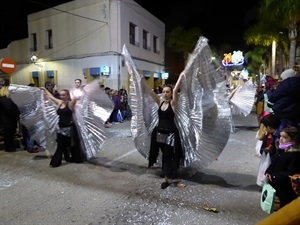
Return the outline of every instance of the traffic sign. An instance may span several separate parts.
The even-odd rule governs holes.
[[[9,74],[13,73],[16,69],[16,64],[13,59],[9,58],[2,58],[0,62],[0,69],[3,73],[8,74]]]

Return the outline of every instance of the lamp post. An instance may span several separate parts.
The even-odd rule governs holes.
[[[276,58],[276,42],[274,39],[272,42],[272,74],[271,74],[273,78],[275,78],[275,74]]]
[[[41,68],[43,68],[43,65],[37,61],[39,60],[38,56],[37,56],[34,54],[33,54],[30,59],[35,65]]]

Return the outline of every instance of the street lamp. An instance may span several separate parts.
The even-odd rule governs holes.
[[[275,69],[276,63],[276,42],[274,39],[272,42],[272,74],[271,74],[274,79],[275,77],[275,73],[276,73]]]
[[[33,54],[30,59],[35,65],[42,68],[44,66],[40,63],[38,63],[39,58],[38,57],[38,56],[34,55],[36,54]]]
[[[33,54],[30,59],[33,63],[36,63],[38,59],[38,57],[34,54]]]

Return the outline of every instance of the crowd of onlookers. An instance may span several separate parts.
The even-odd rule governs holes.
[[[109,87],[105,87],[104,85],[100,85],[100,88],[102,88],[108,96],[112,99],[114,106],[113,110],[110,116],[106,122],[105,123],[105,127],[109,127],[113,124],[123,123],[126,120],[130,120],[131,118],[131,109],[129,103],[128,94],[125,88],[123,86],[121,89],[117,90],[112,89]]]
[[[294,211],[298,213],[298,222],[300,222],[300,216],[298,208],[288,206],[288,205],[300,198],[298,193],[292,184],[295,183],[293,177],[300,177],[300,135],[299,131],[300,115],[300,67],[296,66],[281,73],[279,81],[267,75],[264,84],[257,88],[256,105],[257,112],[260,122],[260,127],[257,133],[257,137],[259,145],[259,154],[262,160],[269,158],[268,165],[262,170],[263,161],[261,161],[258,176],[263,178],[263,183],[260,179],[257,184],[262,186],[266,183],[270,184],[276,191],[275,206],[275,215],[270,215],[270,217],[275,217],[278,221],[278,212],[286,212],[287,206],[289,211]],[[267,218],[263,223],[263,221],[259,224],[269,224],[273,219]],[[276,224],[291,224],[289,223],[276,221]],[[282,215],[282,219],[286,220],[286,215]],[[281,211],[283,207],[285,210]]]

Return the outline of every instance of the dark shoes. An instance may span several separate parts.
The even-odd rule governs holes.
[[[33,148],[28,148],[27,152],[28,151],[30,153],[38,153],[39,152],[39,148],[37,147],[31,147]]]
[[[161,189],[163,189],[167,188],[170,184],[169,182],[163,182],[161,185]]]
[[[57,167],[58,167],[62,164],[51,164],[50,162],[50,167],[54,168]]]

